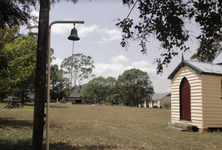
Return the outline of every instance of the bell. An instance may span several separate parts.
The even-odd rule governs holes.
[[[76,31],[75,26],[71,31],[71,33],[69,37],[68,38],[69,40],[76,41],[80,40],[79,36],[78,38],[77,29]]]

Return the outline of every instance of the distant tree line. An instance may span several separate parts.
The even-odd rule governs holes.
[[[147,72],[144,72],[138,69],[132,68],[134,69],[127,70],[125,71],[116,79],[112,77],[105,78],[101,76],[93,79],[88,82],[86,86],[82,91],[83,97],[92,101],[96,99],[100,99],[100,102],[105,103],[111,103],[120,104],[122,103],[126,105],[126,104],[132,106],[137,106],[143,103],[145,99],[146,100],[150,100],[154,92],[153,86],[151,81]]]

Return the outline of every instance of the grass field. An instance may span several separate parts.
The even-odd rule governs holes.
[[[81,105],[55,104],[50,104],[50,131],[49,135],[50,139],[50,150],[66,150],[97,149],[101,150],[106,149],[186,149],[184,150],[193,149],[222,149],[222,133],[220,132],[203,133],[193,132],[180,132],[166,129],[169,121],[170,123],[170,109],[154,109],[130,107],[118,106],[103,106]],[[31,150],[32,136],[33,104],[29,103],[25,107],[24,109],[6,110],[0,109],[0,150]],[[0,101],[0,108],[2,108],[8,104]],[[45,141],[44,139],[44,149],[45,147]]]

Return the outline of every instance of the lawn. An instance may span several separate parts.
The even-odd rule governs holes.
[[[142,108],[118,106],[104,106],[82,105],[54,104],[50,104],[50,131],[49,135],[50,141],[50,150],[70,150],[75,149],[79,150],[84,149],[161,149],[222,149],[222,133],[220,132],[207,133],[189,132],[180,132],[167,129],[168,122],[170,122],[170,109],[156,109]],[[0,150],[6,150],[14,149],[19,150],[30,150],[32,141],[33,104],[30,103],[25,105],[25,109],[7,110],[0,109]],[[0,104],[0,108],[2,108],[8,104],[1,102]],[[44,139],[44,149],[45,147],[45,141]]]

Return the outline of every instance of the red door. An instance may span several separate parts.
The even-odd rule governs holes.
[[[187,79],[184,77],[181,82],[180,87],[180,119],[189,120],[191,120],[191,112],[190,97],[190,85]]]

